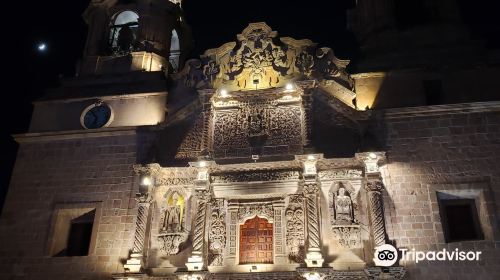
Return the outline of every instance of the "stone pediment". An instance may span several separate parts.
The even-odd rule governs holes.
[[[185,85],[198,89],[204,89],[208,88],[219,89],[223,88],[232,91],[263,89],[277,87],[283,87],[287,82],[308,79],[314,79],[326,84],[333,80],[347,88],[352,89],[352,82],[345,69],[349,61],[336,58],[331,48],[319,48],[316,43],[306,39],[302,40],[297,40],[287,37],[279,38],[277,32],[261,21],[260,23],[252,23],[237,36],[237,41],[227,43],[218,48],[207,50],[201,58],[188,61],[183,71],[176,77],[184,80]]]

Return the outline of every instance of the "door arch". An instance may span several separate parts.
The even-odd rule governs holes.
[[[273,224],[266,219],[257,216],[248,220],[244,224],[240,225],[240,240],[239,260],[240,264],[269,263],[273,263]]]

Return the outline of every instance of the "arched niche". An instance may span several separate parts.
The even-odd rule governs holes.
[[[160,211],[159,228],[161,232],[182,232],[188,230],[189,223],[187,223],[188,218],[189,219],[187,211],[189,202],[189,197],[184,188],[178,187],[171,187],[163,194],[157,203],[158,207]],[[177,215],[178,219],[178,226],[173,226],[168,223],[173,220],[173,215]]]
[[[115,14],[111,19],[109,31],[109,46],[112,52],[116,53],[121,52],[128,52],[133,51],[136,46],[136,43],[139,26],[139,15],[135,11],[129,10],[124,10]]]
[[[174,29],[173,29],[171,34],[169,62],[175,73],[179,70],[179,66],[180,60],[179,62],[181,51],[181,47],[180,40],[178,32]]]

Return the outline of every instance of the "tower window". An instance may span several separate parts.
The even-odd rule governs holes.
[[[171,40],[170,45],[170,52],[169,61],[174,71],[175,72],[179,70],[179,59],[181,50],[180,49],[180,43],[178,34],[176,30],[172,30]]]
[[[138,14],[132,11],[128,10],[127,11],[123,11],[114,16],[110,28],[110,33],[109,44],[111,49],[113,53],[128,52],[133,51],[136,47],[136,42],[139,24],[138,23],[139,18]]]
[[[446,242],[455,242],[471,240],[481,240],[484,238],[481,229],[475,202],[475,199],[453,198],[447,197],[444,195],[440,197],[438,193],[438,199],[443,230]]]

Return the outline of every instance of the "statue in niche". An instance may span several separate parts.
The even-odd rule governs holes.
[[[172,197],[172,202],[167,208],[165,212],[165,219],[164,223],[163,230],[169,232],[179,232],[182,230],[181,221],[181,207],[178,203],[179,199],[178,193],[174,193]]]
[[[335,224],[352,224],[354,219],[353,214],[353,208],[351,198],[343,185],[340,185],[337,195],[335,197],[334,202],[335,220]]]
[[[248,117],[248,133],[250,137],[262,136],[266,134],[265,130],[264,121],[264,114],[265,114],[264,110],[256,110],[252,112],[251,112],[249,116]]]

